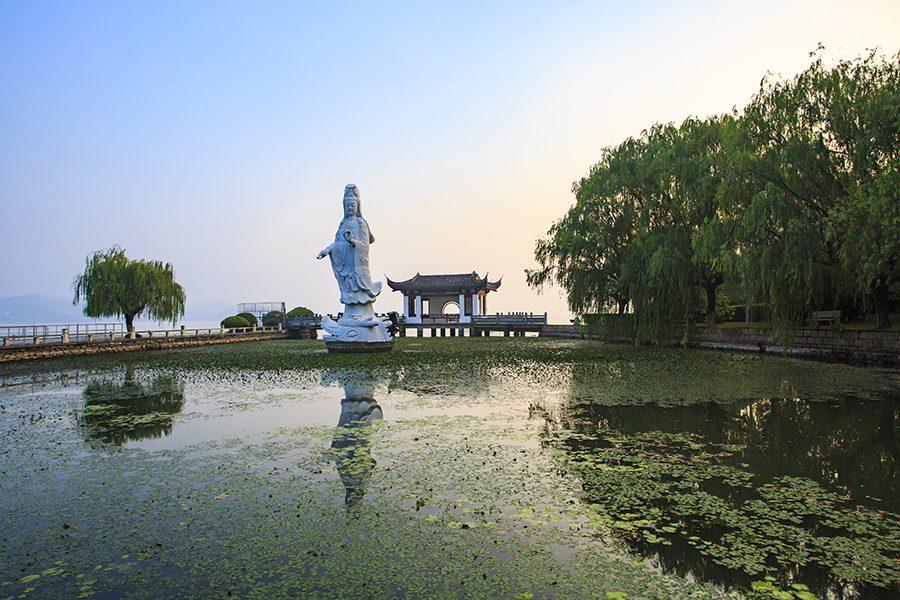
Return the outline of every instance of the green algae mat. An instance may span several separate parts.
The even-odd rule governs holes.
[[[900,400],[897,372],[742,354],[620,346],[535,338],[405,338],[391,354],[329,356],[319,341],[281,340],[142,354],[66,359],[0,369],[0,598],[291,597],[330,598],[894,598],[900,591],[900,500],[897,483]]]

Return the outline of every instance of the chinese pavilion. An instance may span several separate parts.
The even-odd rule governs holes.
[[[475,271],[467,274],[454,274],[422,275],[418,273],[413,277],[404,281],[396,282],[387,277],[387,282],[392,290],[401,292],[404,298],[403,311],[405,322],[409,324],[423,324],[423,317],[428,318],[432,309],[437,308],[437,314],[442,314],[448,305],[453,304],[459,306],[459,323],[471,323],[472,317],[487,314],[486,297],[489,292],[498,290],[502,279],[495,282],[488,281],[487,277],[481,279]]]

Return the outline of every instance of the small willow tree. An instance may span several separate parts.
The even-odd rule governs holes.
[[[115,246],[106,251],[97,251],[87,256],[85,270],[81,275],[76,276],[73,282],[74,296],[73,304],[77,304],[83,300],[85,304],[83,312],[87,317],[124,317],[128,331],[134,331],[134,318],[143,315],[157,321],[175,321],[184,314],[185,300],[185,291],[174,279],[174,270],[172,264],[159,261],[131,260],[127,258],[123,249]]]

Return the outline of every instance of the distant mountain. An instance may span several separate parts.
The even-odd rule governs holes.
[[[24,295],[9,297],[0,297],[0,325],[81,323],[98,321],[115,322],[123,320],[114,318],[92,319],[83,315],[81,306],[73,306],[70,300],[34,295]],[[216,302],[189,303],[186,307],[185,322],[204,321],[212,321],[217,322],[227,316],[235,314],[237,307],[236,303]]]
[[[91,319],[83,315],[79,306],[72,305],[71,301],[35,295],[21,295],[23,296],[5,297],[0,298],[0,325],[23,324],[41,324],[91,322]]]

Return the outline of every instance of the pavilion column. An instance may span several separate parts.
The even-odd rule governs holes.
[[[466,294],[462,291],[459,295],[459,300],[460,314],[459,323],[467,323],[471,321],[470,316],[465,315],[465,302]]]
[[[403,313],[404,321],[408,321],[409,317],[410,317],[409,312],[409,297],[407,294],[403,294]]]
[[[420,324],[422,321],[422,297],[419,293],[415,297],[415,304],[416,318]]]

